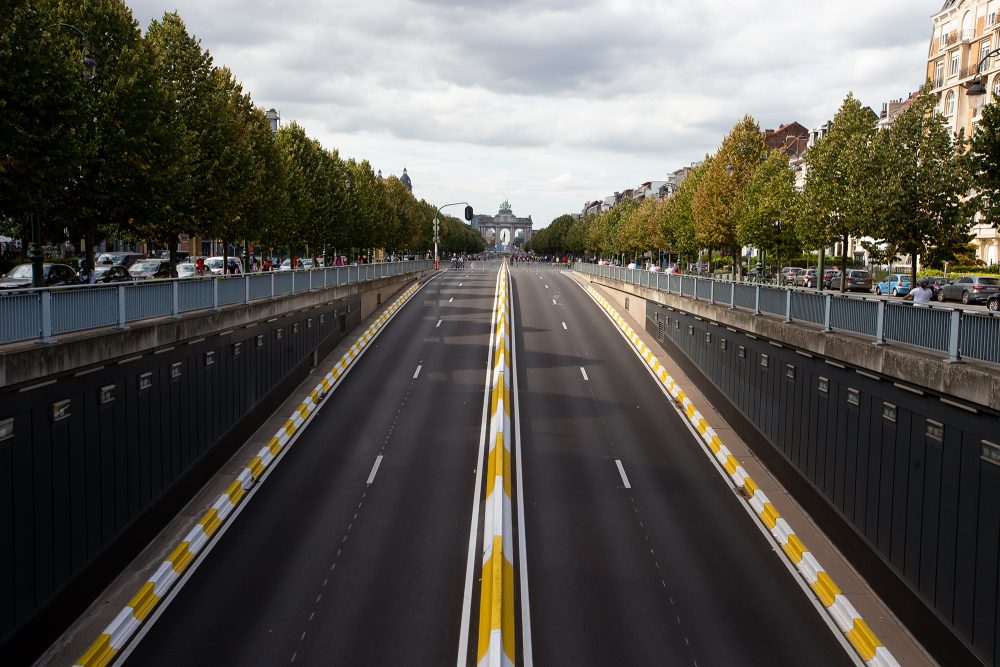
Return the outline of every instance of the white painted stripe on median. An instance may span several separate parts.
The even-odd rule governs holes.
[[[562,322],[562,327],[565,329],[563,330],[568,330],[568,328],[565,322]]]
[[[377,456],[370,474],[367,480],[367,485],[371,485],[378,471],[384,455],[379,455]]]
[[[422,366],[423,365],[418,365],[413,375],[413,379],[417,379],[421,370]]]
[[[554,305],[558,305],[555,299],[552,299],[552,301]]]
[[[584,367],[580,367],[580,370],[584,380],[589,382],[589,378]]]
[[[626,489],[630,489],[631,487],[629,480],[625,472],[622,464],[619,459],[614,459],[624,485]]]
[[[437,325],[436,323],[435,328],[439,328],[442,322],[442,320],[438,320]]]
[[[449,303],[453,302],[454,297],[453,297],[449,299]]]

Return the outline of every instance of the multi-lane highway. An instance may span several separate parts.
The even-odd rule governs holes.
[[[355,665],[436,665],[475,662],[480,534],[471,535],[482,454],[484,401],[496,272],[449,271],[428,282],[388,325],[179,590],[130,649],[128,664]],[[604,665],[851,664],[853,659],[620,335],[582,288],[561,272],[516,267],[511,271],[518,433],[523,504],[514,511],[524,531],[519,569],[528,585],[518,590],[518,661],[548,665]]]

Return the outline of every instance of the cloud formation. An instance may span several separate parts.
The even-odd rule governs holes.
[[[175,8],[218,63],[228,65],[261,107],[280,109],[283,121],[297,121],[326,146],[368,161],[388,175],[408,167],[417,196],[437,203],[467,198],[480,212],[492,213],[501,200],[509,198],[517,215],[531,215],[538,228],[564,212],[578,212],[585,202],[665,175],[715,150],[732,125],[748,112],[765,128],[796,120],[812,128],[830,119],[849,90],[877,111],[889,99],[905,96],[922,85],[931,30],[930,15],[939,9],[940,0],[816,3],[787,0],[695,3],[676,0],[372,0],[367,3],[313,0],[286,3],[252,0],[127,0],[142,26]]]

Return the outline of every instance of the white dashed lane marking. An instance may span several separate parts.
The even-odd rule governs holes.
[[[422,366],[423,365],[418,365],[412,377],[412,379],[417,379],[421,370]]]
[[[562,327],[565,329],[563,330],[568,330],[568,328],[565,322],[562,322]]]
[[[438,320],[437,325],[436,323],[435,328],[439,328],[442,322],[442,320]]]
[[[584,380],[589,382],[589,378],[586,371],[583,367],[579,367]]]
[[[370,486],[375,478],[383,458],[381,454],[376,457],[373,467],[367,480],[367,484]],[[355,518],[357,517],[357,513],[355,513]]]
[[[628,489],[632,489],[628,478],[625,472],[622,464],[619,459],[614,459],[619,472],[625,488]]]

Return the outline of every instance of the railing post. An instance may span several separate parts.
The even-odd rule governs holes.
[[[737,283],[733,282],[731,285],[730,298],[730,302],[729,306],[731,310],[736,308],[735,301],[735,295]]]
[[[328,276],[329,269],[325,266],[323,269],[323,288],[325,289],[327,288]]]
[[[788,289],[790,290],[786,290],[785,318],[784,322],[788,323],[792,322],[791,313],[792,290]]]
[[[756,284],[755,289],[755,300],[754,315],[761,315],[760,303],[761,291],[761,286]]]
[[[954,308],[951,313],[949,332],[949,344],[948,342],[949,355],[947,361],[949,363],[961,363],[960,348],[961,317],[963,313],[959,308]]]
[[[696,276],[693,278],[694,286],[692,292],[692,296],[694,301],[698,301],[699,282],[700,278]]]
[[[172,280],[172,317],[176,319],[179,318],[179,289],[178,280],[174,279],[176,280]]]
[[[308,273],[308,290],[312,292],[313,286],[313,274],[314,270],[309,268]]]
[[[50,342],[52,333],[51,306],[51,292],[47,289],[42,291],[40,295],[41,321],[41,342]]]
[[[293,268],[291,271],[291,287],[290,294],[294,295],[295,291],[295,278],[296,270]]]
[[[874,345],[884,345],[885,343],[884,330],[886,301],[881,299],[877,303],[877,313],[875,338]]]
[[[824,326],[822,330],[823,333],[828,333],[832,332],[832,328],[831,324],[832,320],[832,306],[833,296],[829,293],[824,294]]]
[[[276,276],[274,269],[270,273],[270,298],[273,300],[275,297],[275,274]]]
[[[126,329],[126,302],[125,285],[119,284],[117,288],[118,303],[117,322],[117,328],[122,329]]]
[[[219,290],[218,288],[220,279],[217,275],[212,278],[213,282],[213,310],[218,312],[219,308]]]
[[[250,304],[250,291],[249,274],[243,274],[244,280],[244,304]]]
[[[715,280],[710,280],[710,288],[709,303],[715,305]]]

